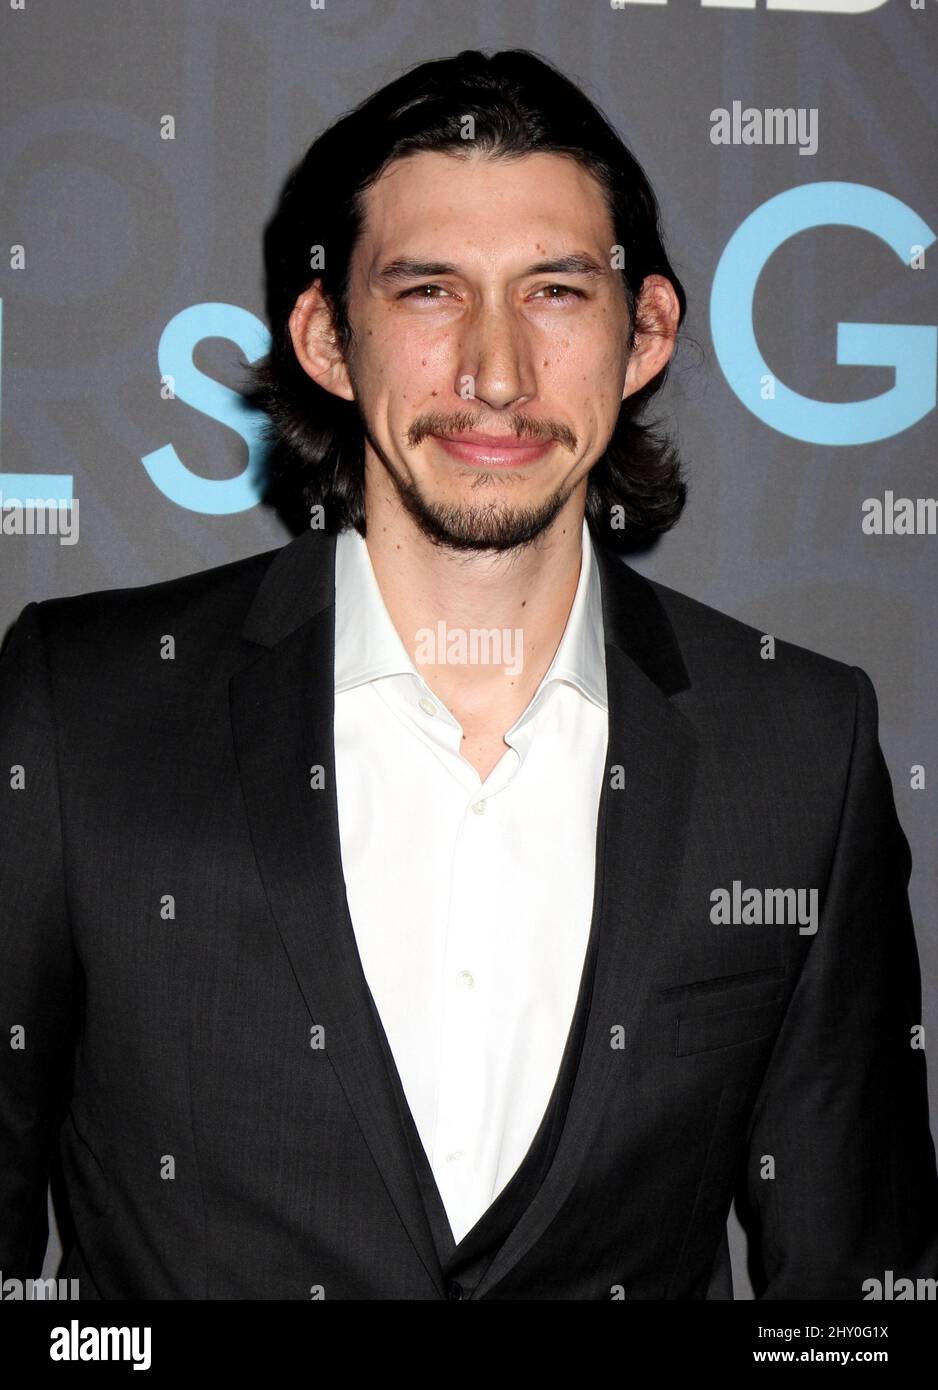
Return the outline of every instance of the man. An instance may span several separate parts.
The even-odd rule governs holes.
[[[256,372],[256,397],[272,415],[280,504],[300,496],[311,526],[282,550],[163,584],[27,606],[0,665],[0,753],[12,772],[3,810],[2,1021],[16,1041],[3,1056],[1,1265],[6,1275],[38,1273],[45,1241],[45,1181],[58,1138],[73,1224],[64,1270],[89,1298],[695,1299],[731,1296],[724,1224],[735,1193],[751,1236],[758,1298],[856,1299],[885,1268],[912,1279],[937,1273],[938,1187],[927,1115],[917,956],[906,891],[911,861],[877,739],[877,700],[863,671],[778,641],[635,573],[614,552],[675,522],[685,498],[674,449],[637,417],[663,379],[685,308],[645,175],[579,90],[529,53],[467,54],[410,71],[319,138],[289,181],[267,240],[272,353]]]

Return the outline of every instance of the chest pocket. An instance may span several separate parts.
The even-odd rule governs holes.
[[[779,1001],[744,1005],[715,1012],[679,1015],[675,1029],[675,1055],[680,1056],[757,1041],[775,1033],[780,1012]]]
[[[785,989],[785,968],[779,965],[661,989],[658,994],[662,1003],[675,1009],[672,1034],[674,1055],[682,1056],[759,1041],[772,1035],[778,1026]]]

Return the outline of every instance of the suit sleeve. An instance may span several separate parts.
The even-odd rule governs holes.
[[[743,1190],[737,1195],[752,1242],[754,1236],[762,1269],[754,1281],[755,1296],[762,1299],[865,1299],[871,1292],[868,1280],[938,1277],[938,1179],[929,1125],[925,1054],[917,1030],[922,1021],[919,964],[907,890],[911,868],[910,848],[898,820],[890,778],[878,740],[878,708],[873,685],[863,670],[852,668],[856,686],[854,737],[838,835],[816,933],[809,944],[754,1110]]]
[[[43,646],[38,605],[32,602],[23,610],[0,657],[0,1266],[4,1277],[31,1278],[40,1275],[47,1238],[47,1180],[69,1087],[82,990],[81,969],[73,951],[67,910],[59,803],[56,741],[49,676]]]

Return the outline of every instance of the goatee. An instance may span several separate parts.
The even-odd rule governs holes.
[[[434,544],[462,552],[505,552],[529,545],[551,525],[571,495],[563,485],[542,503],[514,508],[494,502],[475,504],[453,504],[435,503],[424,498],[416,486],[389,470],[400,500],[423,534]]]

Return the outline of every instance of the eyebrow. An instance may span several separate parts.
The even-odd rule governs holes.
[[[411,280],[449,275],[457,275],[461,273],[455,264],[435,261],[422,261],[400,258],[387,263],[373,276],[377,283],[389,286]],[[577,253],[553,259],[542,260],[529,266],[521,273],[521,277],[540,274],[580,275],[594,278],[606,275],[606,267],[587,253]]]

